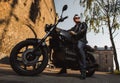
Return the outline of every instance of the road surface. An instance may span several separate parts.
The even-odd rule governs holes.
[[[68,70],[68,73],[67,74],[59,75],[56,73],[60,70],[58,69],[51,69],[47,68],[43,73],[38,75],[39,76],[20,76],[15,73],[11,68],[9,65],[1,64],[0,65],[0,83],[120,83],[120,75],[116,75],[110,74],[106,72],[96,72],[94,76],[90,77],[85,80],[83,80],[79,79],[79,71],[74,71]]]

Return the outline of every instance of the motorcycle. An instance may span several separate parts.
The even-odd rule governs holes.
[[[30,38],[22,41],[17,44],[12,50],[10,56],[10,64],[12,68],[16,73],[20,75],[31,76],[36,75],[40,73],[45,69],[48,64],[48,60],[50,59],[50,60],[54,66],[60,68],[64,67],[69,68],[75,70],[80,70],[80,66],[79,66],[78,62],[80,59],[81,58],[77,55],[79,54],[77,50],[78,50],[75,40],[74,42],[72,36],[68,31],[57,28],[57,25],[61,22],[62,22],[69,17],[68,16],[64,17],[62,16],[64,11],[67,10],[67,5],[64,5],[61,16],[57,22],[54,23],[56,24],[49,24],[51,25],[46,24],[45,29],[46,34],[42,39],[34,38]],[[94,51],[93,50],[90,46],[86,45],[85,48],[86,58],[86,62],[87,66],[86,71],[87,76],[92,76],[94,73],[96,68],[95,66],[96,62],[94,57],[93,56],[90,52]],[[46,40],[49,36],[49,45],[46,44]]]

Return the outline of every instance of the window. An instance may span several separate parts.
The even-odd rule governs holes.
[[[108,62],[107,58],[109,57],[106,55],[105,56],[105,61],[106,65]]]

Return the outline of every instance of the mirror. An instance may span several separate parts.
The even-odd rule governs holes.
[[[68,6],[66,5],[64,5],[62,11],[63,11],[67,10]]]

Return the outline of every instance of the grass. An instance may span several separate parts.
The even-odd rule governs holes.
[[[119,75],[120,75],[120,71],[118,70],[114,70],[114,74]]]

